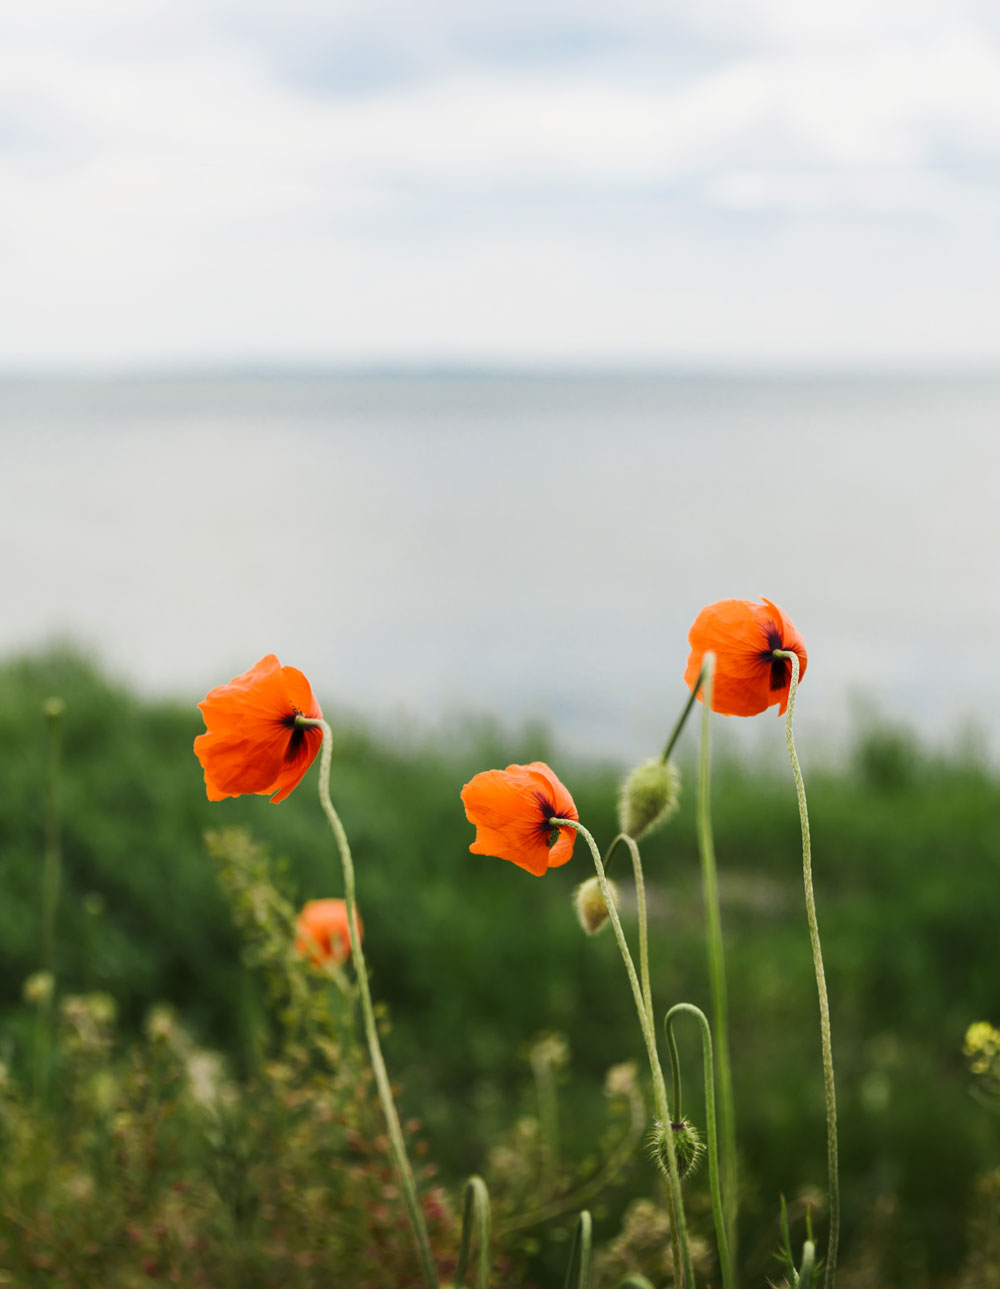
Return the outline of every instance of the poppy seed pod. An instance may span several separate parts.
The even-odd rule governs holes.
[[[672,763],[654,759],[642,763],[630,772],[622,786],[619,799],[619,825],[621,831],[635,840],[667,821],[677,809],[679,799],[680,775]]]
[[[683,1180],[692,1174],[697,1168],[705,1151],[705,1147],[697,1129],[685,1119],[670,1124],[679,1177]],[[650,1151],[655,1161],[666,1175],[669,1171],[668,1153],[663,1123],[655,1120],[650,1138]]]
[[[609,912],[597,877],[591,877],[578,886],[574,894],[574,903],[580,925],[590,935],[596,934],[608,921]],[[618,904],[618,891],[616,886],[610,879],[607,883],[614,903]]]

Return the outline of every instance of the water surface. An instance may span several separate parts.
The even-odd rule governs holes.
[[[506,720],[543,719],[563,746],[588,754],[635,757],[655,751],[681,702],[687,628],[703,604],[727,596],[772,598],[795,620],[810,651],[800,710],[803,737],[831,747],[843,736],[857,695],[876,696],[880,710],[934,738],[949,738],[971,719],[987,729],[1000,713],[998,554],[1000,547],[1000,379],[494,375],[9,381],[0,383],[0,540],[5,557],[0,649],[7,652],[65,633],[95,647],[117,672],[149,691],[193,698],[272,651],[308,672],[323,699],[387,721],[403,716],[433,723],[455,711],[494,712]],[[778,746],[777,724],[770,715],[753,722],[755,745]]]

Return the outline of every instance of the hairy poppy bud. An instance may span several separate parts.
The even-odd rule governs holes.
[[[631,772],[622,785],[619,801],[619,825],[622,832],[637,839],[668,819],[677,809],[680,785],[679,773],[672,763],[654,759],[642,763]]]
[[[591,935],[597,933],[605,924],[609,917],[609,912],[597,877],[591,877],[577,887],[573,897],[578,919],[584,930]],[[610,879],[607,883],[614,903],[618,904],[618,891],[616,886]]]
[[[679,1177],[683,1179],[689,1176],[696,1170],[705,1151],[705,1147],[696,1128],[685,1119],[670,1124]],[[664,1128],[660,1121],[655,1120],[650,1139],[650,1150],[653,1158],[666,1175],[669,1171],[668,1152]]]

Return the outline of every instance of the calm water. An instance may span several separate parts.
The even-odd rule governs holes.
[[[323,699],[384,720],[431,722],[463,710],[546,720],[562,745],[584,753],[637,756],[655,751],[681,702],[687,628],[702,605],[725,596],[774,598],[791,616],[807,641],[811,663],[800,706],[802,735],[815,746],[836,747],[861,700],[942,740],[974,720],[1000,750],[1000,592],[1000,379],[822,379],[493,377],[0,382],[0,519],[5,589],[0,641],[4,653],[65,633],[95,647],[116,671],[149,691],[192,698],[271,651],[306,670]],[[778,721],[767,715],[744,737],[780,749]]]

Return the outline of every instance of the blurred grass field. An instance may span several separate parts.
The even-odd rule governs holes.
[[[996,891],[1000,848],[1000,778],[972,749],[934,755],[903,732],[873,723],[860,729],[843,765],[806,764],[819,914],[830,994],[837,1079],[844,1220],[840,1285],[957,1285],[983,1237],[974,1199],[998,1161],[997,1118],[974,1095],[961,1041],[970,1021],[1000,1018]],[[559,1082],[561,1152],[585,1160],[604,1130],[603,1078],[610,1065],[642,1058],[641,1037],[613,939],[584,937],[571,910],[572,889],[591,872],[582,843],[571,864],[537,879],[500,860],[473,856],[458,791],[476,771],[517,761],[546,759],[572,791],[583,821],[603,845],[614,835],[619,766],[573,764],[542,730],[509,731],[477,721],[436,735],[377,736],[341,722],[321,685],[317,693],[335,732],[333,794],[352,842],[375,997],[389,1008],[385,1050],[405,1117],[418,1116],[441,1182],[456,1195],[466,1173],[488,1172],[491,1153],[535,1107],[527,1052],[540,1034],[564,1035],[571,1056]],[[0,666],[0,750],[5,779],[0,805],[0,1056],[14,1079],[31,1083],[34,1013],[22,997],[23,982],[40,967],[41,884],[47,753],[43,700],[55,694],[65,700],[61,807],[64,859],[55,969],[59,994],[102,991],[114,997],[124,1034],[139,1034],[152,1006],[169,1001],[199,1044],[222,1051],[235,1078],[253,1079],[271,1023],[258,975],[244,965],[241,943],[204,844],[205,829],[241,825],[280,859],[293,901],[339,894],[339,867],[315,795],[315,769],[280,808],[254,797],[209,804],[190,744],[202,727],[196,705],[144,701],[72,650],[52,650]],[[803,909],[797,809],[779,723],[774,721],[768,762],[715,756],[713,806],[730,995],[731,1038],[743,1187],[741,1255],[747,1281],[774,1277],[779,1199],[823,1192],[826,1144],[815,990]],[[653,993],[660,1017],[677,1000],[709,1005],[694,819],[693,731],[680,756],[685,785],[680,814],[643,845],[650,908]],[[619,1188],[596,1211],[599,1239],[615,1235],[627,1200],[656,1190],[655,1173],[640,1151]],[[703,1124],[696,1038],[684,1045],[688,1111]],[[554,1284],[565,1245],[551,1263],[541,1235],[526,1253],[535,1275]],[[635,930],[626,867],[618,858],[627,934]]]

